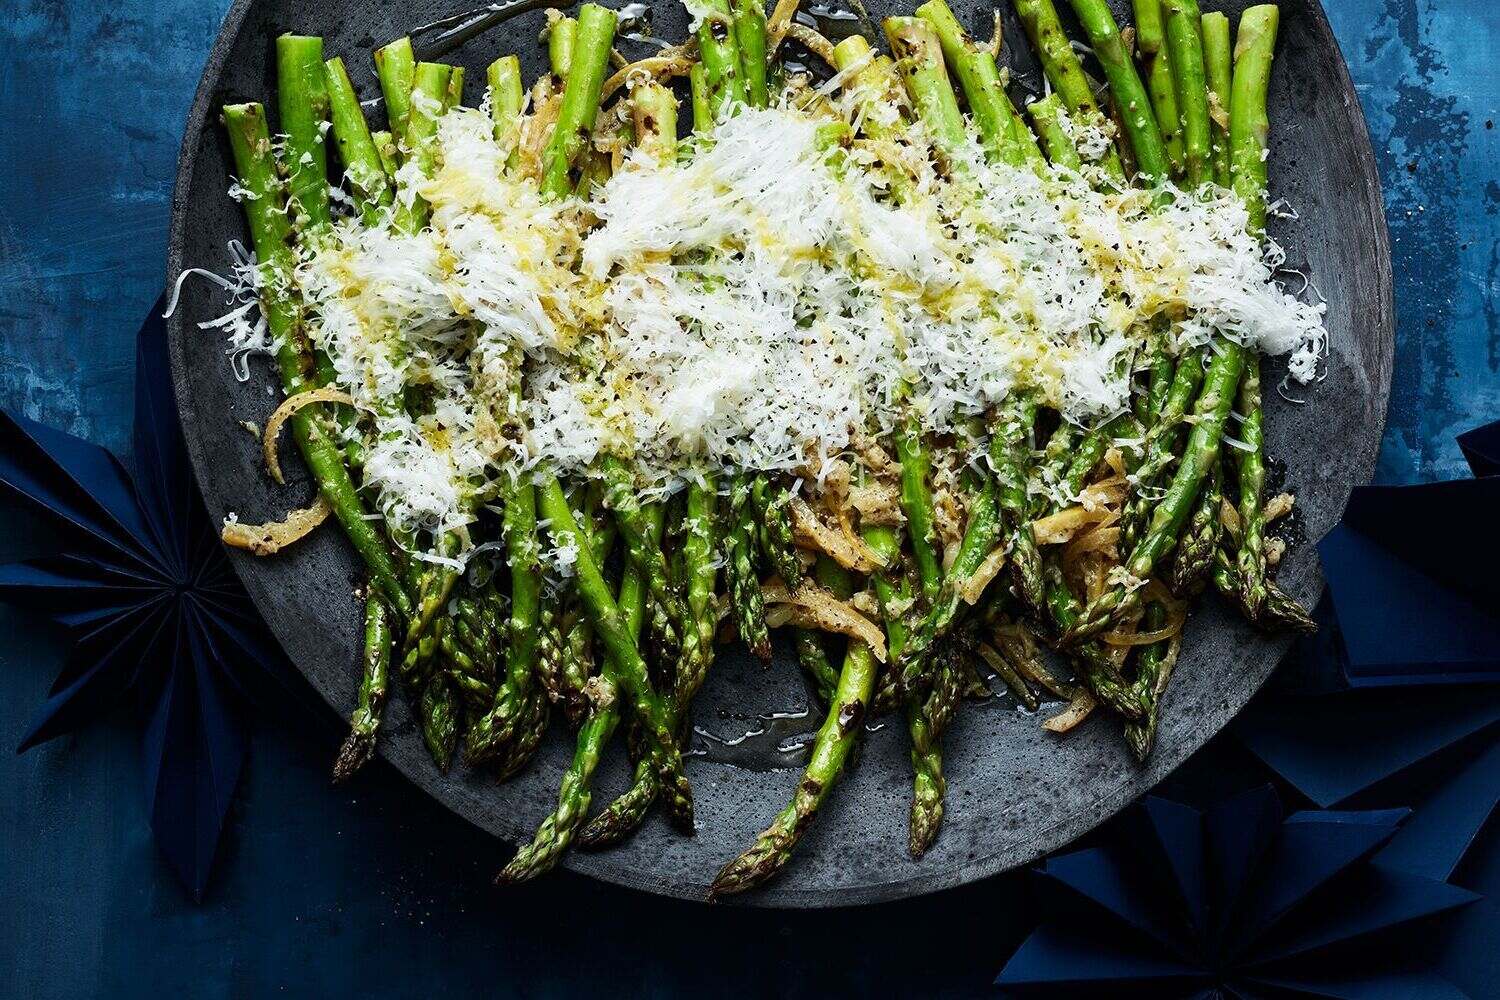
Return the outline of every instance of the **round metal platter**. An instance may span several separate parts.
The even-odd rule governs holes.
[[[737,902],[764,906],[819,907],[891,900],[954,886],[1022,865],[1079,837],[1145,792],[1228,723],[1274,669],[1288,642],[1254,633],[1210,598],[1196,606],[1164,706],[1158,746],[1148,766],[1132,762],[1113,719],[1101,712],[1064,739],[1051,736],[1006,697],[964,707],[944,743],[949,805],[941,838],[921,862],[905,851],[910,778],[904,726],[888,724],[869,733],[859,758],[778,880]],[[1268,390],[1268,451],[1298,498],[1299,536],[1279,574],[1284,587],[1308,604],[1322,586],[1313,544],[1338,520],[1352,487],[1370,480],[1383,425],[1393,357],[1392,277],[1378,177],[1359,103],[1325,16],[1316,0],[1283,0],[1280,39],[1270,92],[1272,194],[1294,205],[1298,217],[1272,219],[1271,233],[1327,300],[1328,376],[1291,403]],[[697,796],[698,834],[685,839],[655,816],[626,845],[601,853],[572,852],[563,863],[574,871],[651,892],[701,900],[717,868],[745,847],[787,801],[801,773],[795,734],[814,729],[799,671],[785,648],[770,669],[751,661],[738,646],[724,648],[694,709],[697,733],[687,767]],[[287,30],[324,36],[327,55],[344,55],[363,97],[378,98],[368,52],[412,28],[477,5],[464,0],[309,4],[285,0],[239,0],[228,15],[204,72],[187,124],[174,197],[168,272],[173,281],[187,267],[225,268],[228,242],[247,238],[238,205],[225,195],[231,181],[217,115],[223,102],[254,99],[274,105],[273,38]],[[173,370],[187,444],[211,514],[266,520],[309,499],[312,489],[300,467],[288,469],[291,486],[276,488],[263,472],[258,442],[240,422],[262,424],[280,397],[272,372],[257,364],[248,383],[235,380],[219,337],[196,326],[222,312],[222,296],[209,283],[188,281],[170,329]],[[291,658],[340,714],[352,708],[357,683],[360,609],[352,594],[362,575],[339,531],[330,527],[275,558],[234,558],[246,588]],[[412,782],[460,815],[507,842],[526,838],[551,807],[573,742],[566,726],[555,723],[532,767],[504,786],[460,766],[445,776],[432,765],[401,696],[389,708],[380,749]],[[467,65],[471,82],[502,52],[519,53],[529,80],[545,68],[537,37],[543,15],[533,11],[471,40],[447,58]],[[1019,86],[1036,82],[1036,68],[1006,3],[1006,50]],[[601,768],[595,804],[608,802],[629,780],[624,752],[617,746]],[[652,11],[656,36],[679,40],[687,28],[680,3],[659,1]],[[975,34],[988,35],[992,6],[956,0],[953,8]],[[879,0],[868,5],[873,18],[910,9]],[[1273,387],[1282,367],[1273,362],[1267,382]],[[497,867],[509,851],[496,844]]]

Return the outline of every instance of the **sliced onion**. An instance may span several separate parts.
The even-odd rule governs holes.
[[[1077,696],[1077,689],[1060,681],[1043,666],[1040,652],[1030,632],[1019,624],[998,626],[995,630],[994,639],[1004,652],[1008,660],[1024,678],[1052,693],[1056,697],[1071,701]]]
[[[265,464],[272,479],[279,484],[285,483],[279,463],[278,441],[280,430],[286,420],[305,407],[319,403],[340,403],[353,406],[356,402],[347,393],[332,387],[324,387],[300,392],[283,400],[268,420],[263,435],[263,452]]]
[[[680,51],[673,54],[662,53],[627,64],[606,80],[601,89],[601,101],[605,100],[634,79],[650,79],[678,77],[689,74],[694,61],[690,56]]]
[[[869,574],[883,567],[883,563],[873,549],[855,534],[831,527],[822,521],[805,501],[799,497],[793,499],[790,508],[795,543],[804,548],[809,548],[827,555],[844,568],[857,572]]]
[[[1267,523],[1273,522],[1290,513],[1295,504],[1295,496],[1290,493],[1283,492],[1271,498],[1265,503],[1264,516]]]
[[[959,585],[959,593],[962,600],[970,606],[975,605],[1004,564],[1007,556],[1006,547],[1002,544],[995,547],[985,558],[971,575]]]
[[[292,511],[281,521],[255,525],[226,520],[221,531],[222,542],[232,547],[247,550],[259,556],[272,555],[305,537],[324,522],[332,512],[332,508],[320,494],[312,506]]]
[[[795,40],[812,52],[830,66],[834,66],[834,46],[828,38],[815,30],[793,21],[785,26],[784,36]]]
[[[1049,545],[1065,543],[1081,530],[1102,520],[1108,513],[1102,509],[1089,510],[1080,505],[1072,507],[1033,521],[1032,527],[1036,543],[1040,545]]]
[[[1076,536],[1069,542],[1064,554],[1064,564],[1067,565],[1087,555],[1096,554],[1106,557],[1112,556],[1115,552],[1121,530],[1114,522],[1118,516],[1112,514],[1107,522],[1099,522]]]
[[[885,635],[880,628],[846,602],[841,601],[830,592],[807,580],[794,589],[790,589],[778,576],[765,582],[762,586],[763,599],[768,607],[767,624],[792,624],[844,635],[865,643],[880,662],[886,662]],[[774,607],[789,609],[773,616],[770,609]]]
[[[787,32],[787,27],[791,23],[801,4],[801,0],[778,0],[767,20],[767,58],[773,56]]]
[[[1057,734],[1064,734],[1069,732],[1089,716],[1097,704],[1093,695],[1085,690],[1080,689],[1067,707],[1062,711],[1041,723],[1044,729]]]

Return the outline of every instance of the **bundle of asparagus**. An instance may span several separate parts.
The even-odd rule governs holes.
[[[388,130],[372,133],[344,64],[311,36],[278,39],[280,138],[257,103],[222,110],[257,262],[249,270],[286,399],[266,429],[267,462],[278,479],[275,437],[287,425],[320,490],[316,505],[269,526],[226,523],[225,540],[269,554],[335,516],[369,572],[362,685],[335,778],[348,779],[372,754],[393,673],[411,696],[432,758],[446,771],[456,754],[505,778],[527,766],[556,708],[578,734],[555,809],[499,875],[514,882],[547,872],[573,843],[597,849],[630,835],[657,801],[682,832],[692,832],[694,802],[681,757],[691,707],[726,625],[769,660],[769,629],[791,625],[798,659],[827,712],[792,802],[712,886],[714,896],[753,888],[782,868],[841,775],[871,715],[903,713],[914,775],[909,851],[919,857],[937,838],[943,812],[942,736],[965,697],[986,697],[993,674],[1029,709],[1052,697],[1068,704],[1043,725],[1062,734],[1101,706],[1119,716],[1134,754],[1149,755],[1190,598],[1209,584],[1265,629],[1311,629],[1307,616],[1270,578],[1283,546],[1267,532],[1291,498],[1266,498],[1259,335],[1246,296],[1306,338],[1280,345],[1316,362],[1317,311],[1281,294],[1256,243],[1266,220],[1267,90],[1278,8],[1247,9],[1232,50],[1229,20],[1184,0],[1137,0],[1134,35],[1121,32],[1103,0],[1070,0],[1105,85],[1100,87],[1065,35],[1052,0],[1014,0],[1051,86],[1021,110],[991,47],[973,41],[942,0],[884,22],[890,56],[857,35],[835,45],[794,19],[796,0],[782,0],[769,18],[755,0],[707,0],[685,43],[628,66],[613,49],[617,15],[592,3],[549,23],[550,73],[525,92],[514,55],[492,64],[481,109],[463,107],[464,68],[416,61],[407,38],[374,53]],[[1143,236],[1188,229],[1248,282],[1216,300],[1210,263],[1143,285]],[[680,342],[653,335],[661,322],[710,357],[730,334],[755,343],[771,389],[698,384],[722,375],[665,358]],[[593,773],[622,721],[637,771],[630,791],[589,819]],[[1089,263],[1069,288],[1036,290],[1055,244]],[[831,63],[832,79],[821,87],[777,60],[789,43]],[[1076,331],[1047,328],[1075,290],[1096,304]],[[689,83],[692,135],[680,141],[675,77]],[[342,185],[330,186],[328,132],[342,164]],[[1055,670],[1042,647],[1063,653],[1072,677]],[[979,360],[955,375],[965,343]],[[652,381],[675,362],[679,381]],[[1026,373],[994,370],[1023,357]]]

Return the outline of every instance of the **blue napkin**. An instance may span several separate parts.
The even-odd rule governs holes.
[[[1019,992],[1064,990],[1067,996],[1280,996],[1448,998],[1463,995],[1449,980],[1391,950],[1352,948],[1353,943],[1474,902],[1479,897],[1438,877],[1385,863],[1410,814],[1406,809],[1283,812],[1278,795],[1267,785],[1201,810],[1154,796],[1142,801],[1126,828],[1135,834],[1106,836],[1103,844],[1050,859],[1039,869],[1043,880],[1064,888],[1070,902],[1025,941],[997,978],[997,985]]]
[[[1342,522],[1318,545],[1333,606],[1343,634],[1346,682],[1353,687],[1500,680],[1500,573],[1500,532],[1494,520],[1500,511],[1500,425],[1500,421],[1467,433],[1458,440],[1476,478],[1408,486],[1373,486],[1354,490]]]
[[[66,664],[21,743],[21,751],[74,730],[134,699],[144,710],[142,753],[148,812],[155,839],[173,869],[195,898],[203,897],[226,812],[239,779],[248,743],[242,703],[270,678],[292,687],[292,674],[240,586],[193,480],[178,424],[159,303],[138,334],[134,462],[130,469],[105,449],[9,412],[0,411],[0,482],[54,521],[68,548],[40,559],[0,566],[0,599],[44,613],[71,631],[75,641]]]

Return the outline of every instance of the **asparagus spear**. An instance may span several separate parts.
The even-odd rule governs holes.
[[[1154,56],[1165,45],[1165,28],[1163,19],[1162,0],[1132,0],[1137,49],[1145,56]]]
[[[1144,762],[1148,759],[1154,744],[1159,721],[1160,695],[1165,688],[1167,678],[1163,673],[1170,647],[1170,639],[1163,639],[1140,648],[1136,661],[1137,674],[1133,687],[1135,695],[1146,706],[1143,718],[1126,722],[1124,731],[1127,743],[1139,761]],[[1147,631],[1159,630],[1167,624],[1167,611],[1160,602],[1152,602],[1147,605],[1141,626]]]
[[[928,0],[916,9],[917,15],[932,26],[940,43],[944,61],[959,81],[988,156],[1018,166],[1027,161],[1025,145],[1017,140],[1015,113],[1003,86],[993,53],[977,47],[960,24],[945,0]]]
[[[1238,467],[1239,511],[1242,535],[1238,558],[1241,591],[1240,600],[1244,613],[1253,620],[1259,617],[1266,600],[1266,577],[1264,488],[1265,478],[1262,421],[1260,357],[1252,352],[1247,356],[1245,372],[1239,389],[1240,438],[1245,447],[1235,450]]]
[[[753,846],[723,867],[710,887],[710,899],[742,892],[764,883],[784,867],[834,785],[841,779],[850,753],[863,726],[874,688],[877,662],[869,647],[857,641],[851,641],[824,721],[815,738],[811,756],[791,802],[759,836]],[[871,528],[863,531],[866,542],[888,561],[893,560],[900,549],[900,539],[890,528]]]
[[[617,21],[616,13],[596,4],[586,3],[579,10],[577,32],[557,124],[544,154],[541,184],[543,195],[560,198],[570,190],[569,171],[582,152],[597,113]]]
[[[561,781],[557,807],[539,826],[530,844],[522,846],[497,877],[497,883],[514,883],[529,880],[552,869],[566,851],[586,817],[592,797],[592,779],[602,754],[620,720],[621,683],[612,665],[608,664],[590,686],[590,713],[578,733],[574,756]],[[638,640],[645,615],[646,587],[639,567],[628,564],[622,575],[617,601],[629,633]],[[653,533],[659,539],[663,523],[663,509],[653,504],[646,512]]]
[[[1267,140],[1269,125],[1266,110],[1266,96],[1279,16],[1274,4],[1248,8],[1241,17],[1238,44],[1236,48],[1230,119],[1231,172],[1234,191],[1246,203],[1252,233],[1263,234],[1266,216]],[[1243,534],[1239,554],[1240,600],[1247,617],[1258,619],[1267,600],[1263,496],[1265,478],[1259,357],[1252,355],[1247,362],[1245,380],[1240,389],[1241,437],[1247,447],[1239,453],[1240,516]]]
[[[285,34],[277,38],[278,95],[282,129],[286,135],[288,206],[296,228],[304,227],[311,231],[322,231],[332,224],[328,193],[327,152],[323,134],[330,113],[330,97],[324,76],[321,38]]]
[[[767,28],[765,15],[760,0],[734,0],[733,15],[734,37],[739,51],[744,79],[744,99],[750,107],[765,108],[769,102],[767,62]]]
[[[263,107],[255,103],[225,106],[223,116],[241,186],[248,192],[243,202],[260,270],[261,306],[274,343],[283,389],[290,397],[308,388],[308,360],[297,305],[291,291],[295,262],[289,244],[290,233],[283,192],[273,160],[272,147]],[[347,537],[369,569],[373,581],[402,620],[410,619],[413,608],[392,555],[367,514],[337,448],[306,410],[297,411],[288,421],[295,441],[324,499],[328,502]]]
[[[731,485],[729,501],[729,525],[724,544],[731,605],[741,637],[759,659],[769,660],[771,653],[769,638],[765,623],[764,606],[754,560],[755,544],[754,510],[750,502],[751,482],[748,476],[737,473]]]
[[[707,0],[696,12],[700,20],[697,37],[707,88],[707,98],[713,120],[724,118],[734,103],[747,103],[748,92],[735,19],[731,12],[728,0]]]
[[[1082,161],[1075,145],[1062,125],[1062,116],[1066,114],[1058,94],[1054,92],[1045,98],[1032,102],[1027,108],[1050,161],[1054,164],[1076,172],[1082,169]]]
[[[705,476],[688,486],[684,524],[683,557],[686,597],[690,620],[684,631],[684,653],[677,672],[674,707],[681,726],[685,726],[691,701],[704,679],[712,660],[714,636],[718,618],[715,597],[717,534],[717,492],[714,477]],[[618,843],[636,829],[657,797],[658,784],[648,755],[639,756],[630,788],[607,807],[577,835],[579,846],[594,850]],[[677,104],[671,92],[655,83],[638,85],[631,98],[637,143],[661,163],[676,159]],[[707,80],[700,62],[693,65],[693,110],[695,131],[701,133],[712,127],[712,112],[707,96]],[[733,588],[738,572],[735,561],[738,513],[730,511],[731,530],[722,541],[728,557],[725,575]],[[747,612],[750,624],[764,624],[764,613],[751,609]],[[734,485],[743,490],[744,476],[737,476]],[[756,580],[754,597],[761,596]]]
[[[510,743],[532,704],[532,683],[538,672],[542,590],[537,531],[536,493],[532,483],[516,476],[506,487],[503,511],[503,530],[510,573],[510,647],[505,681],[497,687],[495,701],[488,713],[472,722],[467,735],[466,759],[477,766],[495,761]]]
[[[344,782],[366,764],[372,755],[388,692],[392,639],[389,613],[380,597],[372,593],[366,600],[362,677],[356,707],[352,715],[350,732],[339,752],[333,768],[333,781]]]
[[[1005,536],[1010,549],[1010,569],[1020,597],[1029,608],[1040,609],[1044,603],[1041,559],[1028,515],[1029,503],[1025,470],[1031,448],[1037,405],[1031,397],[1019,396],[1006,401],[997,419],[991,443],[990,458],[998,484],[997,502],[1005,524]]]
[[[1231,101],[1231,56],[1230,27],[1228,18],[1221,11],[1202,14],[1201,25],[1207,88],[1209,92],[1213,174],[1214,183],[1227,188],[1231,183],[1229,124]]]
[[[1151,102],[1122,40],[1116,23],[1105,0],[1070,0],[1108,82],[1136,163],[1137,177],[1143,186],[1152,187],[1169,178],[1170,164],[1161,132],[1152,114]]]
[[[667,619],[661,626],[674,644],[681,644],[681,632],[687,620],[687,612],[681,596],[671,580],[666,557],[659,543],[652,540],[648,522],[636,494],[634,477],[626,465],[615,456],[606,456],[600,463],[600,471],[605,489],[605,505],[614,515],[630,563],[638,568],[646,581],[651,600],[662,609]]]
[[[375,51],[374,61],[386,108],[389,132],[396,139],[398,147],[404,142],[414,83],[416,62],[410,37],[402,37]]]
[[[1230,146],[1233,189],[1248,207],[1250,232],[1258,236],[1264,232],[1266,209],[1267,157],[1269,125],[1266,107],[1266,98],[1279,18],[1279,8],[1273,4],[1248,7],[1241,16],[1235,50],[1230,115]]]
[[[442,64],[422,62],[416,65],[404,123],[401,147],[404,161],[416,164],[418,176],[429,177],[435,165],[437,120],[442,114],[452,71],[451,67]],[[414,233],[422,229],[428,222],[428,209],[425,201],[414,191],[404,191],[398,195],[394,224],[400,232]]]
[[[1174,81],[1173,69],[1169,50],[1165,46],[1149,56],[1146,84],[1157,124],[1160,131],[1166,157],[1173,177],[1180,177],[1184,171],[1184,146]]]
[[[1052,0],[1015,0],[1015,9],[1028,34],[1048,80],[1076,122],[1084,126],[1113,130],[1096,102],[1093,89],[1065,33]],[[1111,144],[1104,157],[1103,166],[1107,175],[1123,181],[1125,173],[1118,150]]]
[[[495,125],[496,141],[505,141],[517,127],[524,103],[524,94],[519,59],[513,55],[505,55],[492,62],[487,70],[492,115]]]
[[[1197,189],[1212,180],[1212,145],[1204,46],[1199,8],[1196,0],[1162,0],[1166,18],[1167,45],[1170,54],[1184,161],[1184,180],[1187,187]]]
[[[692,828],[692,797],[676,742],[674,718],[667,705],[652,688],[645,663],[606,584],[555,475],[543,473],[538,485],[538,508],[548,522],[548,530],[556,547],[576,552],[575,569],[579,594],[624,690],[632,700],[659,780],[668,792],[669,813],[677,825],[688,833]]]
[[[1136,491],[1127,505],[1121,523],[1121,551],[1132,550],[1146,524],[1149,508],[1147,492],[1154,487],[1176,457],[1178,441],[1188,409],[1201,386],[1204,375],[1200,351],[1187,351],[1179,358],[1156,422],[1148,429],[1142,449],[1143,456],[1134,473]]]
[[[379,152],[342,59],[335,57],[324,63],[325,85],[329,96],[332,129],[356,205],[365,225],[376,226],[394,201],[391,181],[381,161]]]
[[[551,22],[547,30],[547,43],[550,68],[554,77],[560,82],[566,80],[571,68],[578,32],[578,23],[575,18],[562,16]]]
[[[1113,588],[1092,602],[1080,619],[1062,638],[1065,643],[1072,644],[1097,634],[1139,605],[1138,581],[1147,581],[1162,558],[1175,546],[1205,478],[1218,459],[1220,442],[1244,367],[1246,351],[1242,345],[1222,337],[1215,344],[1217,352],[1206,373],[1201,394],[1195,404],[1192,430],[1171,485],[1153,512],[1147,531],[1136,545],[1123,569],[1134,579]]]
[[[962,606],[961,588],[998,543],[1000,535],[996,483],[990,476],[982,476],[977,484],[971,482],[968,497],[968,519],[957,555],[949,572],[941,579],[938,597],[908,632],[898,655],[893,654],[891,670],[898,671],[909,669],[910,661],[923,659],[928,656],[937,642],[947,634],[957,619]]]
[[[1208,484],[1197,502],[1181,541],[1174,552],[1171,568],[1168,574],[1168,585],[1176,594],[1185,596],[1194,592],[1211,568],[1214,555],[1219,546],[1221,533],[1220,507],[1223,499],[1222,472],[1222,460],[1211,472]]]

